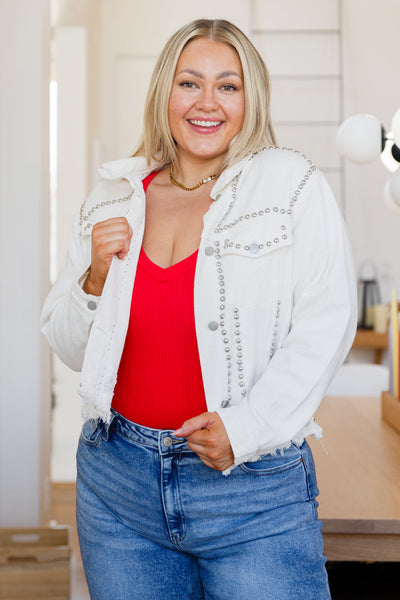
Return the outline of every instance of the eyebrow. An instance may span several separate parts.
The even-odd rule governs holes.
[[[188,73],[192,75],[201,79],[204,79],[204,75],[200,72],[192,69],[182,69],[177,75],[183,74],[184,73]],[[242,79],[239,73],[238,73],[234,71],[225,71],[220,73],[217,77],[217,79],[221,79],[226,77],[235,76],[239,78],[240,79]]]

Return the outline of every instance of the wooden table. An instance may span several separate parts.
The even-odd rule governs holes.
[[[380,418],[380,398],[346,397],[329,397],[324,399],[315,417],[324,430],[323,446],[318,440],[308,439],[314,455],[320,492],[319,501],[319,515],[322,521],[326,556],[331,561],[400,561],[400,434]]]

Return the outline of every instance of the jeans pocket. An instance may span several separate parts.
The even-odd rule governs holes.
[[[98,443],[102,432],[103,426],[101,419],[88,419],[84,424],[81,431],[80,440],[82,443],[88,446],[96,446]]]
[[[241,463],[238,467],[245,473],[257,476],[265,476],[279,474],[293,469],[303,463],[303,459],[301,451],[296,445],[292,444],[289,448],[276,454],[269,454],[261,456],[257,461]]]

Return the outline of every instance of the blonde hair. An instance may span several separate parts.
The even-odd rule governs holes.
[[[187,24],[170,37],[163,49],[153,72],[147,96],[144,113],[144,127],[139,146],[132,156],[145,156],[149,164],[152,158],[163,164],[173,161],[176,155],[176,145],[169,128],[168,115],[168,103],[177,64],[182,51],[187,44],[194,39],[205,38],[230,45],[237,53],[241,62],[244,77],[245,113],[243,125],[240,131],[231,142],[223,165],[225,169],[249,154],[268,146],[276,146],[276,140],[271,120],[270,109],[270,80],[268,71],[264,62],[257,50],[241,30],[227,20],[218,20],[198,19]]]

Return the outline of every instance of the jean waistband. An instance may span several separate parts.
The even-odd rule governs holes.
[[[192,452],[187,446],[186,439],[174,436],[171,430],[166,430],[150,428],[133,422],[127,419],[112,409],[112,414],[110,426],[121,435],[138,444],[157,449],[162,453],[168,453],[176,451],[182,452],[183,451]]]

